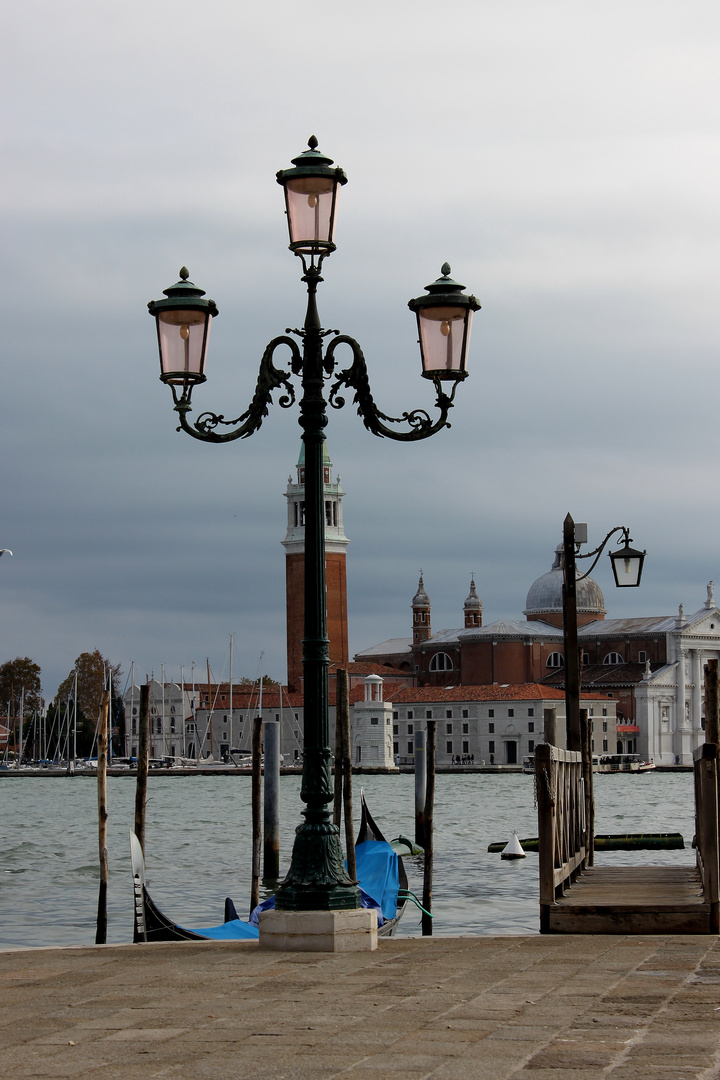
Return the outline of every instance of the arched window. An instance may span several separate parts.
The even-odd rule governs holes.
[[[603,661],[604,665],[618,665],[624,663],[623,657],[619,653],[615,652],[609,652],[605,657]]]
[[[560,668],[564,666],[564,658],[561,652],[553,652],[548,657],[546,664],[547,668]]]
[[[453,664],[449,655],[443,652],[434,654],[430,662],[429,671],[449,671],[453,669]]]

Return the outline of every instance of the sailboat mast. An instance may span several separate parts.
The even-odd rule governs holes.
[[[132,745],[132,741],[131,737],[134,732],[135,721],[131,718],[130,725],[130,731],[128,731],[127,715],[125,721],[125,752],[127,757],[131,757]],[[130,685],[131,689],[131,713],[133,718],[138,715],[135,711],[135,699],[134,694],[135,690],[134,673],[135,660],[131,661]]]
[[[181,722],[182,726],[181,739],[181,756],[185,758],[185,738],[186,734],[184,713],[185,709],[184,694],[184,666],[181,665]]]
[[[23,728],[24,691],[24,686],[22,689],[21,687],[19,721],[18,734],[18,748],[16,766],[19,769],[22,756]]]
[[[78,697],[77,692],[77,680],[78,674],[76,667],[74,675],[74,716],[73,739],[73,761],[77,760],[77,701]]]
[[[198,755],[197,744],[198,740],[197,723],[196,695],[194,673],[195,665],[193,661],[191,668],[192,697],[191,714],[193,719],[194,745],[194,755],[197,761]]]
[[[214,751],[213,724],[214,700],[211,689],[210,678],[209,657],[206,657],[208,694],[208,704],[210,705],[209,716],[210,752],[210,759],[214,761]],[[207,733],[208,729],[206,725],[206,733],[205,737],[207,740]]]
[[[165,713],[165,664],[161,663],[161,678],[162,690],[161,697],[162,721],[161,719],[162,734],[161,751],[163,756],[165,756],[167,752],[166,718]]]
[[[229,754],[231,754],[233,749],[233,653],[234,635],[230,634],[230,641],[229,668],[229,692],[230,714],[230,722],[229,731],[230,735],[229,742]]]

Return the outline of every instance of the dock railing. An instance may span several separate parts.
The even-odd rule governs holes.
[[[704,900],[711,906],[711,933],[718,933],[720,929],[719,880],[718,807],[718,765],[717,746],[713,743],[704,743],[694,751],[695,819],[695,841],[697,866],[702,879]]]
[[[540,908],[541,912],[541,932],[549,932],[550,908],[583,869],[586,863],[585,830],[585,798],[582,768],[582,756],[580,752],[564,750],[546,743],[536,746],[536,772],[535,777],[538,814]]]

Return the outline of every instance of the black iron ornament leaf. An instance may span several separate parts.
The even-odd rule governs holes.
[[[365,358],[357,341],[346,335],[338,335],[328,345],[325,357],[325,366],[335,370],[334,352],[339,345],[347,345],[353,353],[353,362],[351,366],[340,372],[330,391],[328,400],[331,406],[337,409],[344,407],[345,400],[338,392],[344,387],[355,389],[353,400],[366,428],[378,437],[384,437],[399,441],[417,441],[431,436],[444,427],[450,427],[447,417],[453,401],[457,383],[453,385],[452,395],[448,396],[443,392],[439,380],[434,380],[436,392],[436,407],[440,409],[440,416],[434,422],[425,409],[418,409],[404,413],[398,418],[390,417],[379,410],[374,401],[370,388]],[[399,424],[406,423],[410,430],[403,431],[390,428],[386,424]]]
[[[281,408],[288,408],[296,401],[295,389],[290,379],[292,373],[275,367],[272,360],[275,350],[282,345],[288,346],[291,352],[291,367],[294,372],[302,363],[300,351],[295,341],[291,338],[283,335],[275,338],[267,345],[261,361],[254,395],[249,408],[237,418],[226,422],[223,414],[216,414],[208,411],[201,413],[193,425],[186,420],[191,405],[185,394],[176,403],[175,408],[180,417],[180,428],[197,439],[212,442],[226,442],[248,437],[258,430],[268,413],[274,390],[285,387],[288,392],[280,397],[277,402]],[[236,430],[223,433],[215,431],[218,426],[233,427],[239,425]]]

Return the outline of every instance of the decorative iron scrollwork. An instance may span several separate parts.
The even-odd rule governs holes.
[[[227,421],[222,414],[216,414],[208,411],[201,413],[194,424],[188,423],[187,414],[191,411],[190,396],[187,389],[175,403],[175,411],[179,414],[180,423],[178,430],[182,429],[195,438],[204,441],[219,443],[248,437],[258,430],[268,413],[273,391],[283,386],[288,391],[277,400],[281,408],[289,408],[295,401],[295,388],[290,381],[291,373],[275,367],[272,360],[275,350],[282,345],[287,345],[291,352],[291,368],[293,372],[302,365],[302,357],[297,344],[292,338],[283,335],[273,339],[267,346],[261,360],[254,396],[248,409],[234,420]],[[221,425],[229,427],[240,426],[226,433],[217,432],[216,428]]]
[[[440,417],[434,422],[426,410],[418,409],[404,413],[398,418],[390,417],[379,410],[374,401],[370,388],[365,358],[357,341],[346,335],[338,335],[328,345],[325,358],[326,371],[335,372],[334,352],[339,345],[346,345],[352,350],[353,362],[351,366],[340,372],[329,393],[329,403],[338,410],[344,406],[346,400],[337,393],[343,387],[355,389],[353,401],[357,406],[357,411],[367,429],[379,437],[385,437],[398,441],[417,441],[431,436],[444,427],[451,427],[446,418],[452,405],[457,383],[453,385],[452,395],[448,396],[443,391],[439,380],[433,380],[436,391],[436,407],[440,409]],[[405,431],[394,430],[386,425],[406,423],[411,430]]]

